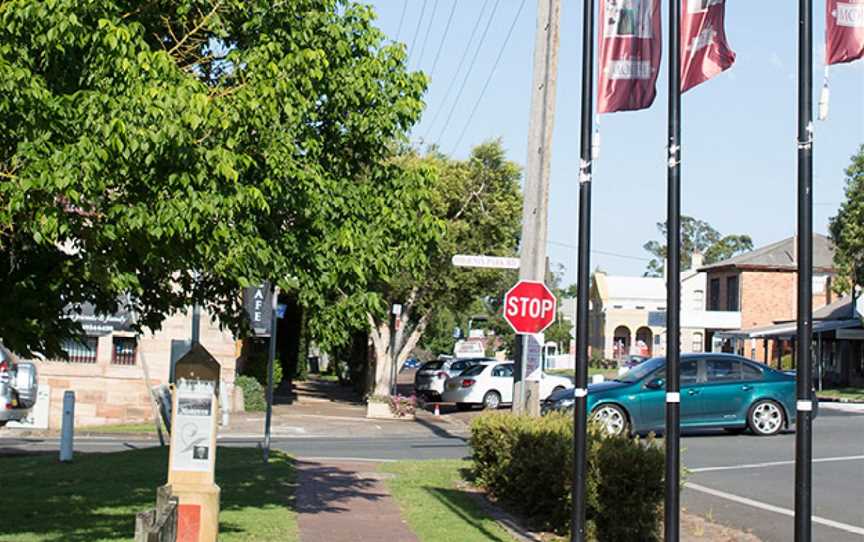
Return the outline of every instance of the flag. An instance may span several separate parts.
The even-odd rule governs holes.
[[[728,45],[725,32],[725,0],[682,0],[681,41],[681,87],[682,93],[708,80],[734,65],[735,54]]]
[[[826,0],[826,10],[827,14],[826,27],[826,64],[830,65],[855,61],[864,57],[864,0]]]
[[[662,44],[660,8],[660,0],[601,0],[600,15],[598,103],[598,112],[603,113],[643,109],[650,107],[656,95],[656,82],[659,72]]]

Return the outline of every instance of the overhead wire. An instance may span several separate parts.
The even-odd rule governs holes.
[[[435,15],[438,7],[439,0],[434,0],[433,7],[430,16],[429,22],[427,26],[426,32],[423,40],[418,58],[417,66],[418,68],[422,66],[422,62],[425,54],[426,47],[434,20]]]
[[[437,108],[422,140],[427,140],[440,114],[444,109],[451,92],[455,86],[455,84],[470,50],[477,31],[479,27],[488,4],[489,0],[484,0],[477,18],[472,29],[470,36],[456,69],[441,102],[441,107]]]
[[[520,17],[527,0],[522,0],[519,6],[491,69],[474,105],[468,117],[464,126],[451,150],[451,155],[458,148],[473,119],[486,92],[498,66],[516,25]]]
[[[414,36],[409,46],[408,61],[410,63],[415,45],[418,39],[424,16],[427,3],[427,0],[423,0],[423,3],[421,9],[420,16],[418,20],[417,25]]]
[[[446,132],[463,92],[472,73],[472,69],[478,57],[498,7],[500,0],[496,0],[479,41],[476,49],[455,99],[446,119],[444,126],[436,141],[437,146]]]
[[[591,253],[607,256],[633,260],[650,262],[652,258],[641,257],[605,251],[595,250],[591,249]],[[574,249],[578,249],[578,246],[571,244],[551,240],[547,240],[547,244],[550,244]]]
[[[430,79],[433,79],[439,59],[449,31],[455,12],[457,6],[458,0],[453,0],[452,7],[445,26],[440,43],[433,61],[429,76]]]
[[[396,37],[395,41],[398,42],[400,37],[407,10],[408,0],[403,0],[403,7],[399,21],[398,28],[397,27]]]

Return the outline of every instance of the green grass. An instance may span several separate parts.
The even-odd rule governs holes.
[[[840,388],[836,389],[827,389],[817,392],[817,396],[821,398],[826,398],[843,399],[855,401],[864,401],[864,388]]]
[[[156,434],[155,424],[151,421],[146,423],[116,424],[112,425],[88,426],[77,427],[75,432],[86,433],[126,434]]]
[[[0,457],[0,488],[4,521],[0,521],[0,542],[83,542],[133,540],[135,514],[155,506],[155,489],[166,482],[167,448],[151,448],[106,454],[76,454],[74,463],[58,464],[55,454]],[[216,482],[221,489],[220,541],[281,541],[296,542],[298,538],[293,502],[295,473],[292,458],[279,452],[272,452],[269,466],[264,466],[258,449],[218,448]]]
[[[516,542],[495,520],[487,516],[472,494],[458,487],[462,477],[461,472],[469,467],[469,462],[457,460],[437,460],[433,461],[404,461],[382,465],[381,470],[396,476],[386,482],[400,508],[403,517],[421,542]]]

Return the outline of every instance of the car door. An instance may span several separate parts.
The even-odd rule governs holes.
[[[680,367],[680,378],[679,382],[681,402],[680,413],[681,411],[681,422],[682,426],[693,425],[697,423],[702,417],[704,413],[704,403],[702,395],[704,378],[700,378],[700,368],[701,360],[691,358],[681,360]]]
[[[494,367],[491,374],[492,384],[491,388],[499,392],[503,403],[512,403],[513,397],[513,363],[509,364],[499,364]]]
[[[639,396],[641,419],[638,425],[641,430],[663,429],[665,425],[666,395],[666,367],[660,369],[646,379]],[[701,413],[701,391],[699,375],[699,364],[697,359],[683,359],[680,364],[680,393],[681,399],[680,416],[682,425],[688,425],[693,423]],[[660,388],[652,387],[652,383],[659,384]]]
[[[746,411],[747,405],[745,400],[753,386],[749,383],[742,380],[742,361],[730,356],[710,357],[706,360],[706,380],[702,391],[705,408],[705,422],[712,425],[736,424],[746,420]]]

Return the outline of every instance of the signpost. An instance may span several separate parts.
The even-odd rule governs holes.
[[[556,309],[557,301],[554,295],[544,283],[538,281],[522,280],[506,293],[504,299],[504,317],[517,334],[535,334],[543,332],[546,328],[554,322],[557,313]]]
[[[460,267],[473,267],[503,269],[518,269],[520,263],[518,258],[489,256],[485,255],[466,255],[458,254],[453,256],[452,261],[452,265]]]

